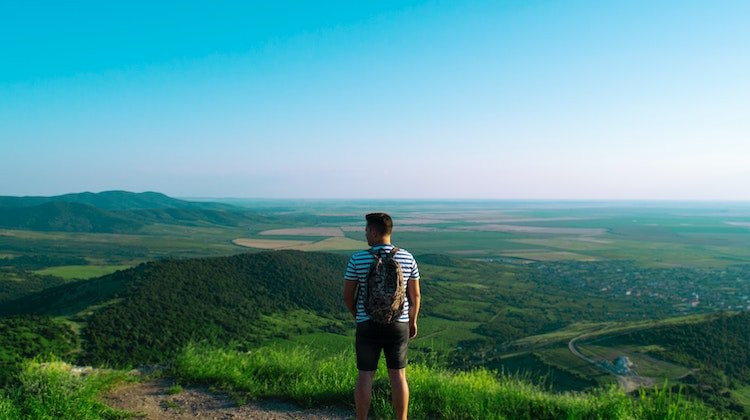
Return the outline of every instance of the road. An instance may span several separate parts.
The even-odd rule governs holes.
[[[593,365],[597,368],[607,373],[616,377],[618,385],[627,393],[634,391],[642,387],[647,387],[652,386],[656,383],[654,378],[638,376],[639,375],[619,375],[605,368],[597,361],[582,354],[577,348],[575,344],[578,340],[583,339],[596,333],[586,333],[573,338],[568,343],[568,350],[577,357]]]

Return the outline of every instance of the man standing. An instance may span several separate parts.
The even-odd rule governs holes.
[[[397,419],[407,419],[409,392],[405,371],[407,363],[407,354],[408,341],[417,335],[417,321],[421,300],[418,268],[415,259],[408,251],[395,247],[391,244],[392,220],[387,213],[372,213],[366,215],[367,223],[365,233],[370,250],[357,252],[351,256],[345,275],[344,302],[356,321],[356,337],[355,344],[358,373],[355,394],[356,416],[358,420],[366,420],[371,402],[372,384],[381,351],[384,353],[392,390],[392,401]],[[403,310],[393,323],[381,324],[372,320],[365,310],[366,289],[368,272],[377,255],[381,258],[395,250],[393,257],[401,267],[406,295]]]

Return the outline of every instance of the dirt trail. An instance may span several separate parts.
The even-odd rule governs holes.
[[[139,418],[159,420],[164,419],[247,419],[276,420],[298,419],[311,420],[329,420],[350,419],[354,414],[337,407],[314,409],[303,409],[292,404],[270,401],[252,401],[245,405],[239,406],[226,396],[215,394],[204,388],[192,387],[184,388],[178,393],[168,392],[174,383],[166,378],[153,381],[123,385],[105,395],[102,400],[111,407],[138,413]]]

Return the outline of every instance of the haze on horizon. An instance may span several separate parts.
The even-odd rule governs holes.
[[[650,200],[750,200],[750,101],[750,2],[661,1],[596,2],[583,0],[566,2],[423,1],[333,2],[131,2],[115,5],[99,2],[5,2],[0,12],[0,195],[45,195],[104,190],[157,191],[180,197],[545,199]]]

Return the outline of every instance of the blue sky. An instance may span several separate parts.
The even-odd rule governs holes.
[[[750,1],[474,1],[414,2],[381,0],[368,2],[120,2],[3,2],[0,6],[0,160],[0,195],[42,195],[115,189],[161,191],[174,196],[300,198],[414,198],[750,200],[750,24]]]

